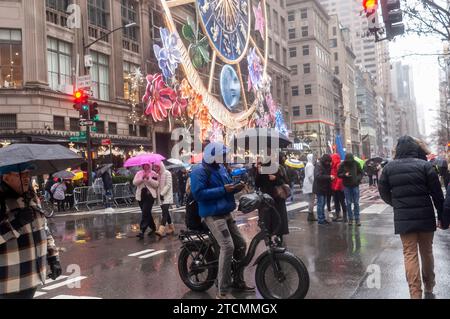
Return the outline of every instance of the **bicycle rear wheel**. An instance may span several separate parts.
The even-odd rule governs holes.
[[[55,209],[54,208],[54,204],[51,202],[44,200],[40,202],[42,203],[41,204],[42,210],[47,218],[49,218],[53,217]]]
[[[257,266],[255,276],[256,285],[258,290],[265,299],[301,299],[305,297],[309,289],[309,275],[305,265],[298,257],[288,252],[273,255],[275,259],[273,264],[269,254],[266,255]],[[278,271],[274,268],[274,263],[277,265]]]

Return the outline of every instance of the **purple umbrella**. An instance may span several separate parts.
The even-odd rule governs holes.
[[[126,167],[141,166],[145,164],[151,164],[158,163],[165,159],[166,158],[159,154],[150,153],[146,153],[131,158],[126,161],[124,165],[124,167]]]

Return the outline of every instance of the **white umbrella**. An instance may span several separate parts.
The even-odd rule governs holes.
[[[167,160],[170,163],[176,165],[181,165],[185,164],[179,159],[171,158]]]

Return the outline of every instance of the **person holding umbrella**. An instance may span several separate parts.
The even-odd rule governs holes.
[[[54,280],[61,275],[62,271],[56,246],[47,224],[46,218],[36,194],[30,187],[31,183],[31,171],[35,175],[52,173],[57,170],[81,163],[83,159],[73,152],[59,145],[16,144],[0,150],[0,288],[0,299],[31,299],[39,286],[45,283],[48,269],[52,272],[47,276]]]

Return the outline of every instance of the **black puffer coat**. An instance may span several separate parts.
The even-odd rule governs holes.
[[[327,195],[331,194],[331,157],[329,154],[325,154],[315,166],[314,170],[314,174],[313,193],[320,195]]]
[[[418,144],[409,136],[404,136],[399,139],[397,147],[395,160],[390,162],[384,167],[379,183],[379,191],[382,199],[394,208],[394,221],[396,234],[404,234],[414,232],[431,232],[436,230],[436,221],[434,207],[436,208],[439,220],[442,220],[442,216],[444,197],[438,177],[432,165],[428,162],[419,158],[421,150]]]

